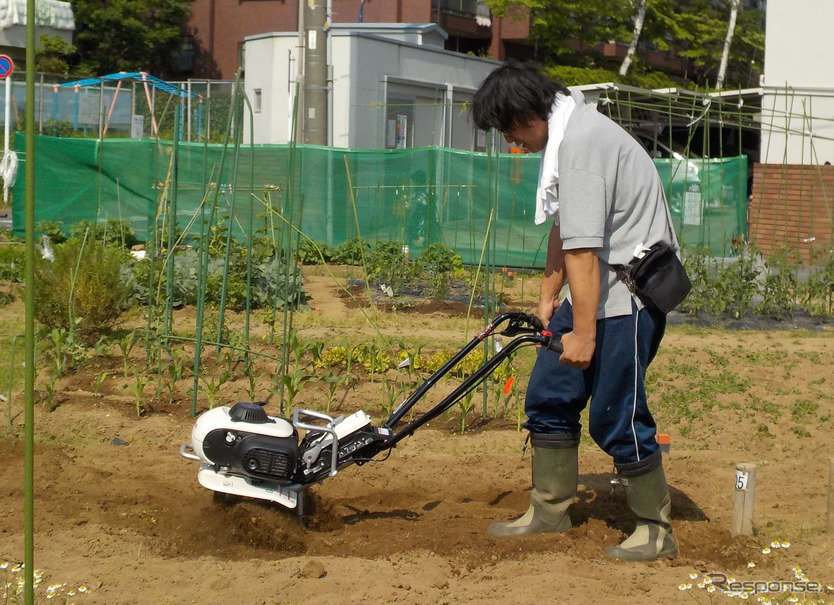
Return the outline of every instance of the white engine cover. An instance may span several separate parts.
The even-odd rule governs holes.
[[[232,421],[229,413],[231,408],[227,406],[222,406],[210,410],[202,414],[197,420],[192,430],[191,446],[196,455],[206,462],[212,462],[203,452],[203,443],[207,434],[216,429],[225,429],[259,434],[269,436],[283,438],[293,437],[293,425],[285,419],[269,416],[274,422],[266,423],[252,423],[241,421]]]

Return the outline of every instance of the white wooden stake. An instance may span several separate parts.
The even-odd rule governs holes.
[[[733,511],[731,534],[734,536],[739,535],[752,535],[756,480],[756,465],[747,463],[737,464],[735,482],[735,495]]]
[[[825,526],[826,531],[830,534],[834,534],[834,458],[831,458],[828,462],[828,520]]]

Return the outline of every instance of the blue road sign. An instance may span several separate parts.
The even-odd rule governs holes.
[[[6,78],[13,72],[14,66],[12,59],[6,55],[0,55],[0,79]]]

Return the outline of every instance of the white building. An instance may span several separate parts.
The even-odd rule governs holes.
[[[822,164],[828,161],[834,163],[834,62],[831,58],[831,30],[834,25],[834,0],[769,0],[767,8],[764,74],[763,80],[761,161],[765,163]]]
[[[327,133],[329,146],[349,148],[390,148],[443,146],[469,150],[483,150],[485,144],[484,135],[471,122],[466,105],[489,72],[500,64],[496,61],[444,50],[443,43],[448,35],[435,24],[355,24],[331,24],[328,37],[330,72]],[[255,144],[288,143],[291,137],[299,44],[297,32],[278,32],[247,37],[245,41],[245,87],[254,111],[253,128]],[[249,141],[249,125],[247,120],[245,136]]]
[[[0,0],[0,54],[8,55],[16,64],[16,68],[23,70],[25,58],[27,11],[27,0]],[[71,43],[75,27],[73,13],[70,2],[54,0],[35,0],[35,36],[37,41],[43,35],[59,35],[66,43]]]

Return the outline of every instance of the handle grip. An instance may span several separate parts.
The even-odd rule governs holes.
[[[560,339],[555,336],[551,335],[548,343],[546,344],[546,348],[551,351],[560,354],[563,352],[563,347]]]

